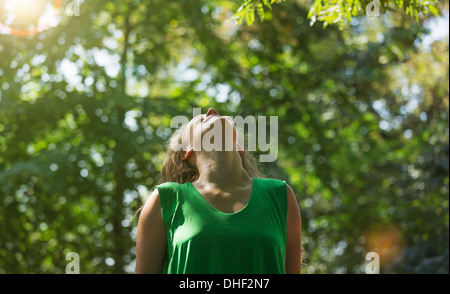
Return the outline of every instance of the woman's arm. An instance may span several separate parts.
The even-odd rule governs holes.
[[[138,224],[136,247],[136,261],[135,274],[153,273],[158,274],[162,273],[163,269],[166,252],[167,244],[166,229],[161,216],[161,207],[158,190],[156,188],[149,197],[141,211]]]
[[[288,207],[287,212],[287,235],[286,256],[286,260],[285,269],[287,274],[301,274],[301,217],[300,212],[296,198],[294,193],[291,187],[287,183],[287,203]]]

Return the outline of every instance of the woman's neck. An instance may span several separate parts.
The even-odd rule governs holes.
[[[225,190],[229,189],[229,187],[245,185],[249,183],[251,180],[247,172],[243,167],[241,158],[238,152],[234,151],[213,151],[209,152],[200,152],[197,157],[197,165],[199,172],[199,177],[197,181],[198,182],[205,186],[214,186],[217,188]]]

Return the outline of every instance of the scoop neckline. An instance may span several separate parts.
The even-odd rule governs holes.
[[[251,194],[249,200],[243,208],[235,212],[225,212],[218,209],[208,202],[203,196],[191,182],[187,182],[193,189],[196,193],[201,198],[200,201],[202,201],[214,211],[221,214],[226,215],[236,215],[241,213],[247,209],[252,201],[254,194],[256,181],[256,177],[252,177],[253,180],[252,185]]]

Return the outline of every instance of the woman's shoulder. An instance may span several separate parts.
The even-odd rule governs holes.
[[[259,182],[264,185],[268,185],[276,187],[282,187],[287,185],[285,184],[287,184],[285,180],[282,180],[274,178],[257,178],[258,182]]]
[[[287,194],[288,189],[288,184],[283,180],[272,178],[259,178],[257,179],[258,183],[258,187],[262,190],[267,192],[265,193],[271,196],[270,197],[275,199],[277,201],[281,200],[284,201],[284,199]]]
[[[176,188],[180,186],[181,184],[182,186],[182,184],[175,182],[166,182],[158,184],[154,187],[159,188]]]
[[[265,191],[261,194],[271,203],[274,209],[278,208],[280,215],[285,216],[287,215],[287,208],[288,196],[290,188],[286,182],[287,181],[273,178],[259,178],[258,181],[260,190]],[[285,217],[282,218],[285,219]]]
[[[180,190],[184,185],[176,182],[163,182],[165,183],[160,183],[156,185],[154,189],[160,196],[164,197],[177,195]]]
[[[161,204],[161,208],[167,213],[167,211],[170,211],[175,209],[176,205],[180,200],[180,196],[183,194],[181,188],[184,185],[176,182],[165,182],[156,185],[154,190],[155,190],[159,198]]]

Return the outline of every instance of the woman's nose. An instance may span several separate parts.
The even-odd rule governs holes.
[[[208,112],[207,112],[205,117],[209,116],[210,115],[219,115],[219,113],[213,108],[209,108]]]

